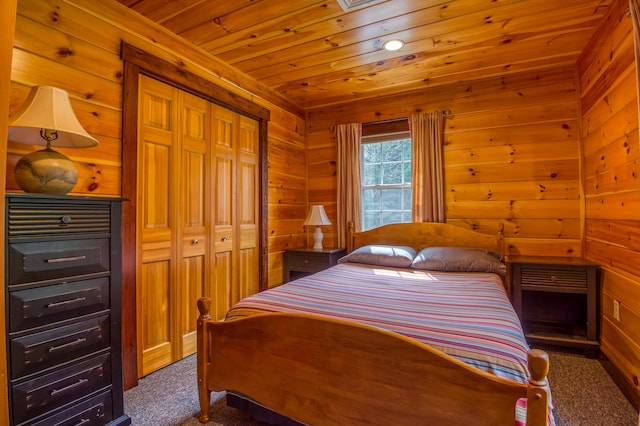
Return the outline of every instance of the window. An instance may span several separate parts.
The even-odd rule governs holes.
[[[412,221],[411,154],[411,141],[408,131],[385,135],[363,136],[361,154],[362,206],[362,228],[366,230],[386,224]]]

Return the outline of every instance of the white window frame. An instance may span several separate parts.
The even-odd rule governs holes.
[[[412,182],[406,182],[399,184],[384,184],[380,183],[373,185],[365,185],[364,160],[364,149],[361,149],[360,161],[361,177],[361,201],[362,230],[371,229],[384,224],[393,222],[384,222],[382,215],[386,211],[400,211],[401,221],[392,223],[411,222],[412,206],[411,199],[408,203],[409,207],[408,211],[405,207],[407,204],[404,199],[407,188],[412,190]],[[378,225],[368,226],[365,213],[373,210],[365,210],[367,204],[365,194],[366,189],[377,189],[381,190],[390,189],[402,189],[402,204],[398,210],[383,209],[381,204],[379,210],[380,214]],[[390,142],[400,140],[411,140],[410,131],[403,131],[392,133],[371,135],[362,137],[361,141],[361,145],[384,142]],[[413,162],[411,157],[409,161],[411,168]],[[411,191],[409,191],[409,197],[411,197]],[[406,162],[403,158],[401,162]],[[382,205],[382,197],[380,202]],[[384,162],[379,163],[384,165]]]

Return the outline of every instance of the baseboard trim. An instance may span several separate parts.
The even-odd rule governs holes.
[[[640,411],[640,391],[628,381],[626,377],[609,359],[605,354],[600,351],[598,358],[601,364],[619,388],[635,409],[636,411]]]

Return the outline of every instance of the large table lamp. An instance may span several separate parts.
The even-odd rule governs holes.
[[[322,241],[323,243],[323,234],[320,228],[321,225],[332,225],[328,218],[324,209],[323,205],[313,205],[310,210],[306,219],[303,225],[315,225],[316,227],[314,234],[314,241],[313,250],[322,250],[323,248]]]
[[[17,183],[25,192],[55,194],[62,195],[68,193],[77,183],[78,173],[72,160],[60,153],[54,151],[51,147],[83,148],[98,146],[98,141],[86,132],[76,117],[70,102],[68,93],[61,89],[49,86],[37,86],[32,88],[24,104],[15,112],[9,116],[8,136],[9,140],[25,144],[46,146],[45,149],[26,154],[17,162],[14,172]]]

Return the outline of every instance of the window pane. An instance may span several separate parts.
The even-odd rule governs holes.
[[[382,194],[382,210],[393,210],[397,211],[401,210],[402,202],[402,189],[390,188],[381,190]]]
[[[402,222],[402,212],[398,211],[383,211],[382,214],[382,224],[386,224],[397,223]]]
[[[383,142],[379,143],[382,144],[382,161],[401,161],[403,154],[403,143],[401,139],[397,141]]]
[[[377,163],[381,162],[381,155],[382,143],[374,143],[370,144],[363,144],[363,150],[364,164]]]
[[[381,183],[381,164],[368,164],[370,165],[365,164],[363,170],[364,175],[362,179],[364,186],[377,185]]]
[[[403,209],[409,211],[409,216],[411,216],[412,198],[412,188],[403,188]]]
[[[382,166],[382,184],[386,185],[389,184],[403,184],[403,164],[399,162],[395,163],[384,163]]]
[[[363,192],[362,202],[362,206],[365,211],[372,210],[380,211],[380,189],[365,189]]]
[[[404,164],[403,162],[404,168],[404,182],[406,183],[410,183],[412,182],[411,175],[412,168],[410,162],[405,162]]]
[[[403,160],[406,161],[411,162],[412,154],[412,148],[411,141],[410,139],[406,139],[404,140],[403,141],[403,153],[404,151]]]
[[[363,229],[365,230],[380,226],[380,211],[368,211],[363,213]]]

